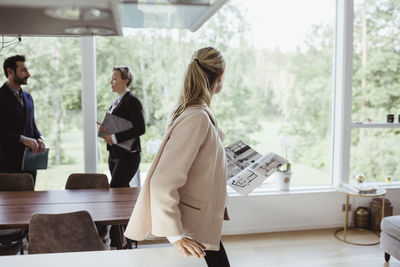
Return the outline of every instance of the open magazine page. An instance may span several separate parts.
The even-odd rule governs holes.
[[[262,155],[257,152],[249,146],[240,140],[225,148],[227,159],[227,179],[232,178],[247,167],[249,166],[262,156]]]
[[[276,171],[279,167],[287,162],[287,160],[280,156],[274,153],[269,153],[266,155],[262,156],[240,140],[225,149],[227,156],[227,184],[236,191],[243,196],[246,196],[262,183],[268,177]]]

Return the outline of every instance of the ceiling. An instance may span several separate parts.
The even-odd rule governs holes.
[[[55,36],[82,35],[122,35],[122,28],[181,28],[196,31],[205,22],[221,7],[228,1],[225,0],[124,0],[11,0],[0,0],[0,34],[5,35]]]

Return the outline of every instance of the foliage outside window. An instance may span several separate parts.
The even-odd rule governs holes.
[[[135,30],[131,29],[125,30],[125,37],[97,37],[97,60],[98,114],[100,121],[116,95],[111,93],[109,82],[113,65],[128,65],[133,69],[136,79],[133,84],[132,91],[141,101],[144,107],[147,128],[146,133],[141,139],[143,150],[141,168],[141,177],[145,175],[154,156],[153,145],[159,143],[163,136],[168,114],[175,103],[182,81],[184,72],[193,52],[202,46],[214,46],[222,51],[227,61],[227,69],[225,74],[224,89],[214,99],[211,107],[225,133],[224,145],[228,145],[240,138],[263,154],[272,151],[282,155],[279,145],[281,137],[285,136],[291,140],[293,147],[290,157],[294,174],[293,185],[317,185],[330,184],[331,116],[333,37],[333,29],[334,5],[333,1],[325,1],[330,7],[332,19],[325,23],[318,21],[310,25],[302,41],[292,45],[294,49],[285,51],[279,47],[271,48],[256,47],[250,37],[252,30],[246,8],[247,1],[230,1],[197,32],[192,33],[185,30],[145,29]],[[107,153],[104,142],[101,142],[100,170],[107,171]],[[281,21],[276,21],[276,27],[290,19],[281,13]],[[312,0],[303,6],[304,11],[310,9]],[[275,186],[267,182],[264,187]],[[286,1],[289,6],[296,1]],[[287,31],[288,35],[297,33]]]
[[[322,185],[331,184],[330,170],[331,154],[331,116],[334,1],[327,0],[322,4],[327,7],[328,20],[321,21],[317,19],[309,23],[307,32],[301,35],[301,40],[291,43],[292,49],[281,47],[259,46],[254,43],[250,33],[255,30],[249,21],[250,17],[246,5],[251,2],[255,5],[268,5],[261,7],[279,15],[273,26],[287,36],[299,34],[291,25],[295,23],[285,7],[298,5],[298,1],[286,0],[276,6],[268,2],[231,0],[195,33],[184,30],[154,29],[126,29],[124,37],[96,37],[98,120],[102,120],[116,95],[111,92],[110,83],[112,67],[116,65],[128,65],[133,69],[135,77],[131,90],[141,101],[144,107],[146,123],[146,134],[141,138],[143,150],[140,168],[142,177],[146,174],[155,153],[154,149],[162,138],[168,114],[175,103],[182,81],[184,72],[193,52],[200,47],[213,46],[221,50],[227,61],[224,89],[214,99],[211,107],[226,135],[223,145],[228,145],[240,138],[263,154],[271,152],[282,154],[279,144],[282,137],[291,139],[292,148],[289,158],[292,164],[293,174],[292,185]],[[81,104],[81,74],[80,39],[75,37],[35,38],[26,37],[12,53],[21,53],[27,56],[32,76],[27,87],[34,99],[37,124],[51,149],[50,169],[38,172],[38,189],[62,189],[69,173],[83,171],[82,119]],[[306,0],[295,10],[304,21],[311,15],[320,15],[322,10],[314,8],[322,1]],[[99,172],[107,171],[107,152],[103,141],[99,139]],[[278,38],[271,34],[267,41]],[[266,183],[261,189],[275,185]],[[266,28],[267,20],[260,23]]]
[[[352,120],[364,122],[386,122],[386,114],[395,114],[395,122],[398,122],[398,114],[400,114],[400,92],[399,87],[400,75],[400,41],[398,37],[400,33],[400,0],[356,0],[354,14],[354,41],[352,107]],[[400,157],[396,144],[400,134],[400,128],[386,129],[357,128],[352,130],[350,169],[350,178],[354,179],[355,173],[365,173],[367,182],[384,182],[384,177],[390,175],[393,181],[400,181]]]

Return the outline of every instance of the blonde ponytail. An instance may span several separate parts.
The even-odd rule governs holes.
[[[212,96],[214,92],[212,91],[217,77],[223,73],[225,69],[225,61],[221,53],[216,49],[212,47],[207,47],[198,50],[194,53],[185,73],[183,86],[178,101],[176,109],[173,111],[170,122],[168,127],[172,125],[174,121],[178,118],[187,107],[198,104],[206,104],[210,106]]]

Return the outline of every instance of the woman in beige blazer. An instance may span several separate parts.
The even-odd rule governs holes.
[[[219,93],[222,89],[225,66],[224,58],[219,51],[211,47],[206,47],[195,52],[185,74],[183,88],[180,95],[176,109],[172,113],[164,139],[150,168],[125,232],[125,236],[134,240],[143,240],[150,234],[162,237],[167,237],[173,245],[185,254],[197,257],[205,257],[208,266],[216,266],[221,267],[230,266],[224,249],[220,240],[226,202],[226,161],[224,147],[222,143],[223,135],[214,116],[209,108],[213,94]]]

